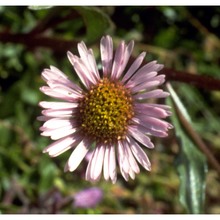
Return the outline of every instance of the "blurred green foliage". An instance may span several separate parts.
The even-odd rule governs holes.
[[[74,173],[64,173],[63,168],[70,152],[52,159],[41,151],[51,142],[48,138],[40,136],[39,128],[42,124],[35,119],[41,112],[37,102],[49,99],[38,90],[44,84],[40,75],[43,69],[53,65],[65,72],[72,80],[78,81],[66,56],[67,49],[76,54],[76,43],[83,40],[91,47],[98,58],[99,52],[99,42],[102,35],[111,34],[116,44],[120,40],[135,40],[134,56],[139,54],[143,50],[148,52],[147,61],[154,59],[175,71],[180,70],[201,76],[206,75],[220,80],[220,42],[219,38],[220,18],[220,7],[171,7],[167,6],[159,7],[122,6],[96,7],[50,7],[22,6],[12,7],[0,6],[0,178],[0,213],[106,213],[185,213],[195,211],[185,208],[190,204],[182,204],[179,199],[179,188],[185,184],[187,180],[179,178],[175,161],[182,151],[174,131],[171,131],[169,137],[165,139],[154,138],[156,149],[146,151],[152,163],[152,169],[150,173],[142,169],[134,181],[125,182],[118,174],[118,182],[114,185],[103,180],[95,185],[102,188],[104,192],[104,201],[94,209],[74,209],[71,200],[74,193],[86,187],[94,185],[83,180],[86,164],[85,160]],[[191,125],[203,140],[218,161],[220,158],[220,91],[211,91],[197,88],[189,83],[171,82],[176,92],[190,115]],[[206,184],[203,188],[205,196],[199,202],[204,199],[204,209],[194,212],[215,213],[220,213],[220,195],[219,174],[208,161],[208,172],[198,184]],[[182,132],[182,143],[186,147],[192,143],[180,128],[178,118],[174,113],[172,120],[176,126],[177,132]],[[194,142],[193,147],[202,154]],[[201,160],[202,166],[205,162]]]

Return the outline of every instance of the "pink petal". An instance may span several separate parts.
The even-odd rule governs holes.
[[[74,55],[69,51],[68,50],[67,55],[69,60],[73,66],[77,74],[81,81],[87,89],[89,89],[91,85],[91,76],[92,78],[91,74],[85,66],[82,60],[78,57]],[[90,81],[89,79],[90,77]]]
[[[98,81],[100,78],[98,71],[97,66],[92,49],[90,49],[88,50],[84,42],[82,42],[78,44],[78,50],[81,58],[83,62],[87,67],[90,72],[91,72],[93,76],[95,76]]]
[[[154,61],[150,62],[142,67],[132,76],[128,82],[129,83],[130,81],[134,81],[142,79],[142,77],[151,73],[152,72],[157,72],[163,68],[163,65],[159,64],[157,64],[157,61]]]
[[[40,104],[39,105],[43,108],[47,108],[58,109],[67,109],[76,108],[78,105],[78,103],[62,102],[53,102],[42,101],[38,103]]]
[[[43,153],[48,153],[51,157],[55,157],[61,154],[71,148],[78,143],[81,137],[78,135],[71,135],[67,137],[65,137],[59,140],[54,142],[48,146],[43,150]]]
[[[132,41],[128,44],[129,45],[125,47],[125,51],[124,52],[122,65],[120,67],[117,71],[116,77],[114,78],[118,79],[120,78],[127,64],[132,52],[134,45],[134,41]]]
[[[118,152],[118,160],[120,171],[125,180],[128,181],[129,177],[128,175],[129,167],[128,161],[126,159],[124,155],[125,154],[124,151],[123,145],[122,145],[120,141],[119,140],[117,148]]]
[[[127,85],[128,88],[131,83],[132,86],[136,86],[141,84],[144,83],[152,81],[154,81],[154,80],[156,77],[158,73],[156,72],[152,72],[148,73],[139,78],[138,78],[134,80],[130,80],[130,81]]]
[[[61,84],[65,85],[73,89],[79,93],[83,92],[82,91],[82,89],[77,85],[68,79],[68,78],[65,74],[55,67],[51,66],[49,67],[52,69],[44,69],[44,70],[41,75],[44,80],[48,83],[53,82],[51,81]]]
[[[92,177],[93,172],[95,165],[95,163],[98,157],[98,152],[97,147],[93,150],[92,155],[90,159],[89,163],[86,170],[85,179],[92,182],[94,181]]]
[[[120,162],[121,166],[124,171],[124,172],[129,173],[130,167],[129,161],[128,160],[126,152],[124,145],[124,141],[119,141],[118,143],[118,147],[119,151],[118,153],[120,157],[121,162],[120,160]]]
[[[121,67],[123,64],[124,55],[125,51],[125,43],[123,40],[119,45],[117,49],[116,50],[114,59],[112,69],[111,75],[111,79],[114,79],[112,80],[116,79],[116,77],[118,73],[118,72],[121,68]]]
[[[149,128],[154,130],[163,131],[167,131],[168,129],[172,129],[173,127],[172,125],[167,122],[160,119],[159,119],[152,117],[144,115],[139,115],[139,118],[138,118],[141,124],[143,124]]]
[[[167,111],[171,109],[171,107],[167,105],[159,104],[152,103],[148,103],[149,106],[161,108]]]
[[[104,178],[106,181],[109,180],[110,175],[109,172],[110,160],[109,162],[110,152],[110,148],[111,147],[107,146],[105,152],[104,158],[103,171]]]
[[[127,138],[128,142],[129,144],[130,142],[130,147],[133,154],[137,160],[146,170],[150,171],[151,169],[151,164],[146,154],[143,150],[138,144],[138,143],[131,138]]]
[[[97,80],[95,78],[93,73],[89,71],[89,70],[86,65],[80,58],[76,57],[77,59],[77,60],[74,64],[74,68],[77,74],[82,82],[86,87],[88,89],[90,89],[91,86],[96,84],[97,82]]]
[[[69,91],[63,88],[59,88],[59,87],[52,88],[45,86],[44,86],[40,88],[41,92],[42,92],[47,95],[53,97],[67,101],[71,102],[75,102],[78,101],[79,96],[73,93],[69,90]]]
[[[68,77],[61,71],[57,68],[53,66],[50,66],[50,69],[44,69],[41,75],[42,77],[45,81],[56,80],[63,80],[63,81],[68,79]]]
[[[42,114],[48,117],[70,117],[74,115],[72,114],[76,111],[73,109],[67,109],[61,110],[57,109],[59,110],[55,109],[56,110],[52,109],[46,109],[48,110],[44,110],[43,109]]]
[[[140,66],[143,61],[144,58],[146,54],[146,52],[142,52],[136,59],[130,67],[129,69],[124,76],[122,80],[122,82],[126,82],[136,71]]]
[[[134,95],[133,98],[139,100],[143,100],[151,98],[164,98],[170,95],[169,93],[164,91],[160,89],[158,89],[148,92],[146,92]]]
[[[144,133],[139,130],[137,126],[129,126],[128,131],[132,137],[136,139],[138,141],[145,146],[149,148],[154,148],[154,146],[149,137],[147,137]]]
[[[53,140],[57,140],[61,138],[65,137],[71,134],[72,134],[77,131],[77,129],[72,127],[72,125],[68,126],[67,126],[51,130],[47,130],[41,133],[42,136],[51,136],[52,141]]]
[[[94,149],[94,151],[93,149],[91,153],[93,154],[90,156],[90,159],[86,169],[85,179],[92,182],[91,176],[92,168],[93,166],[94,168],[94,161],[97,157],[98,152]]]
[[[133,94],[139,92],[143,90],[150,89],[153,87],[157,86],[161,84],[165,81],[165,77],[164,75],[160,75],[156,77],[154,77],[151,81],[147,81],[135,86],[136,87],[131,88],[131,90]]]
[[[170,115],[167,111],[161,108],[157,107],[150,106],[148,103],[135,103],[134,108],[135,113],[136,111],[137,118],[139,114],[140,115],[147,115],[153,117],[160,118],[164,118]]]
[[[95,76],[97,81],[101,80],[100,79],[99,71],[98,70],[94,55],[92,50],[90,50],[90,54],[88,56],[88,64],[90,65],[90,69],[91,73]]]
[[[82,97],[82,91],[78,91],[71,86],[71,85],[68,81],[64,80],[59,80],[61,79],[57,80],[52,79],[48,81],[47,82],[48,85],[51,89],[56,88],[61,88],[65,90],[69,91],[74,94],[78,97]]]
[[[91,141],[87,140],[89,139],[84,138],[74,150],[68,160],[65,166],[64,170],[65,172],[68,171],[72,172],[73,171],[77,168],[86,155],[89,150],[89,148],[91,145]]]
[[[113,54],[113,44],[112,39],[111,37],[107,35],[106,37],[102,37],[100,45],[101,56],[103,72],[103,75],[106,76],[111,73],[112,66]]]
[[[73,121],[69,119],[53,118],[52,119],[48,119],[43,125],[43,126],[39,128],[41,129],[39,130],[44,131],[48,129],[54,129],[59,128],[65,126],[72,125],[76,126],[76,123]]]
[[[79,43],[78,42],[77,49],[78,47],[78,51],[80,55],[80,56],[85,63],[87,60],[88,50],[84,42],[83,41]]]
[[[116,163],[116,157],[115,146],[113,145],[110,146],[109,159],[109,174],[112,181],[112,183],[116,183],[117,178]]]
[[[131,168],[135,173],[139,173],[140,171],[139,167],[135,159],[134,158],[132,153],[130,149],[129,143],[127,141],[123,141],[126,143],[124,144],[125,148],[126,155],[127,157]]]
[[[137,123],[135,124],[139,127],[137,128],[142,131],[142,133],[146,134],[147,135],[152,135],[158,137],[167,137],[168,135],[168,133],[166,131],[156,130],[148,127],[150,126],[146,123],[144,123],[140,120],[136,118],[134,118],[132,119],[134,123]]]
[[[105,152],[105,146],[101,145],[102,146],[97,146],[95,149],[94,156],[90,159],[91,163],[92,164],[88,167],[91,169],[86,170],[89,172],[86,172],[86,180],[89,180],[93,182],[98,181],[100,179],[103,163]]]

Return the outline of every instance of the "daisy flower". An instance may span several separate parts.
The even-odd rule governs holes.
[[[165,137],[168,135],[168,129],[172,129],[172,125],[162,119],[171,116],[170,107],[166,105],[150,103],[148,99],[155,98],[163,98],[169,96],[169,93],[155,87],[164,83],[165,79],[165,75],[158,75],[158,71],[160,71],[164,66],[153,61],[141,66],[146,53],[142,52],[134,61],[131,66],[127,66],[130,57],[135,43],[132,41],[127,44],[123,41],[119,44],[114,54],[113,49],[113,42],[111,36],[105,36],[101,38],[100,47],[102,70],[98,70],[92,49],[88,49],[83,41],[78,44],[79,57],[68,51],[67,56],[82,84],[82,87],[73,82],[62,72],[54,66],[50,66],[50,69],[44,69],[41,76],[48,86],[44,86],[40,88],[43,93],[57,99],[62,100],[62,102],[53,102],[43,101],[38,104],[43,108],[42,115],[37,118],[45,123],[40,128],[42,136],[50,136],[50,138],[55,141],[45,148],[42,152],[47,153],[53,158],[71,149],[72,152],[65,166],[64,171],[74,171],[79,165],[87,154],[90,154],[89,160],[85,175],[85,179],[92,182],[98,181],[102,175],[102,171],[105,180],[111,180],[114,184],[117,179],[117,161],[121,174],[127,182],[130,176],[133,180],[140,171],[139,164],[149,171],[151,170],[151,164],[143,148],[154,148],[154,144],[151,141],[150,136]]]

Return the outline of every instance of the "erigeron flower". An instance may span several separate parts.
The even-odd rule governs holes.
[[[79,57],[68,51],[67,54],[69,60],[83,85],[82,87],[73,82],[62,72],[54,66],[50,66],[50,69],[44,69],[41,76],[48,86],[44,86],[39,89],[44,93],[49,96],[62,100],[62,102],[53,102],[43,101],[38,104],[43,108],[41,116],[37,118],[45,123],[40,129],[42,131],[41,135],[50,137],[54,142],[45,148],[43,152],[48,153],[51,157],[55,157],[63,153],[68,150],[73,150],[64,168],[65,171],[74,171],[88,153],[92,153],[89,159],[88,165],[86,170],[85,179],[92,182],[99,181],[103,171],[104,180],[111,180],[114,184],[117,179],[117,161],[121,174],[127,182],[130,176],[133,180],[136,174],[140,172],[138,163],[143,166],[146,170],[150,171],[151,165],[149,160],[145,152],[142,148],[154,148],[154,144],[151,141],[150,136],[165,137],[168,135],[168,129],[172,129],[172,125],[162,119],[171,116],[170,107],[166,105],[151,103],[148,100],[152,98],[162,98],[167,97],[169,93],[155,87],[164,83],[165,79],[165,75],[158,75],[158,73],[164,66],[154,61],[150,62],[145,65],[141,66],[146,53],[142,52],[134,61],[131,66],[126,66],[133,50],[134,42],[132,41],[127,45],[123,40],[113,54],[113,42],[111,36],[104,36],[101,40],[100,47],[102,67],[101,71],[98,70],[92,49],[88,49],[83,41],[78,44]]]
[[[103,193],[101,189],[97,187],[91,187],[78,192],[74,195],[74,199],[73,206],[76,208],[93,208],[95,207],[102,201],[103,197]]]

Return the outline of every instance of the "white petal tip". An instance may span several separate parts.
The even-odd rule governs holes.
[[[117,179],[111,181],[113,182],[111,183],[115,184],[117,180]]]
[[[46,153],[48,152],[47,149],[45,149],[41,152]]]
[[[73,54],[69,51],[67,51],[67,56],[72,56]]]
[[[148,171],[151,171],[151,166],[147,166],[144,168]]]

